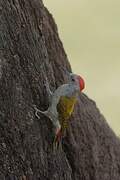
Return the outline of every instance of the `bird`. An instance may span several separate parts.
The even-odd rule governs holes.
[[[83,92],[82,91],[85,87],[85,82],[83,78],[79,75],[72,73],[68,73],[70,72],[66,73],[69,74],[68,78],[68,82],[59,86],[54,92],[55,93],[52,93],[49,87],[48,81],[46,81],[46,88],[49,95],[49,98],[50,104],[47,110],[43,111],[39,110],[35,105],[34,107],[36,111],[35,114],[39,119],[38,111],[39,112],[43,114],[49,118],[53,124],[55,133],[55,135],[53,143],[56,149],[59,145],[59,144],[64,136],[65,132],[69,125],[69,120],[74,110],[75,105],[78,99],[79,93]]]

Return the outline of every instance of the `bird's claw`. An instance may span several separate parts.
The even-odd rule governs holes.
[[[39,117],[38,112],[40,112],[40,110],[35,106],[37,105],[33,105],[33,106],[35,110],[35,116],[39,119],[40,119],[40,115]]]
[[[52,92],[50,89],[49,83],[47,77],[45,77],[45,84],[44,85],[46,88],[48,95],[51,97],[53,93]]]

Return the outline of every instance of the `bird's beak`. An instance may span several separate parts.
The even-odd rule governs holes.
[[[78,76],[79,81],[80,91],[82,91],[85,87],[85,83],[84,79],[80,76]]]

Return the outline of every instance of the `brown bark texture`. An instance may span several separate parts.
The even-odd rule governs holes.
[[[0,180],[102,180],[120,180],[120,140],[109,127],[105,119],[96,106],[95,102],[89,99],[85,94],[81,94],[73,114],[71,118],[70,125],[60,147],[57,151],[53,151],[52,146],[53,134],[53,126],[49,119],[41,115],[39,120],[35,115],[33,105],[36,104],[39,109],[44,110],[48,108],[48,95],[45,86],[45,80],[47,77],[51,90],[53,91],[60,85],[66,82],[67,78],[62,66],[63,67],[71,72],[71,68],[66,55],[62,44],[59,38],[57,28],[52,16],[44,6],[42,0],[0,0]]]

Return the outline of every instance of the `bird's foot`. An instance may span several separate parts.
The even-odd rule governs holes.
[[[33,105],[33,106],[35,110],[35,116],[39,119],[40,119],[40,115],[39,117],[38,112],[42,112],[35,106],[37,105]]]
[[[50,90],[49,81],[48,83],[48,79],[49,78],[45,77],[45,84],[44,85],[46,89],[49,96],[52,96],[53,92]]]
[[[49,103],[51,103],[52,94],[53,94],[51,90],[50,89],[50,88],[47,77],[44,79],[46,80],[44,85],[46,89],[48,96]]]

